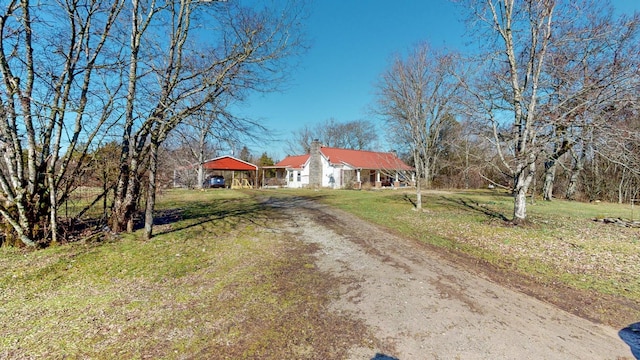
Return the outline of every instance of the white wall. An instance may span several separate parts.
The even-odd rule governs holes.
[[[324,156],[321,156],[322,170],[322,187],[329,188],[339,188],[344,187],[343,171],[353,170],[350,167],[343,165],[332,166]],[[287,188],[301,188],[309,186],[309,165],[307,162],[303,169],[288,169],[286,174],[287,184]],[[290,182],[290,175],[292,171],[294,175]],[[298,172],[300,172],[300,181],[298,181]],[[332,176],[334,181],[334,183],[330,182]]]
[[[288,188],[301,188],[309,185],[309,168],[310,167],[306,166],[302,169],[287,169],[286,175],[287,185]],[[293,176],[290,175],[293,173]]]

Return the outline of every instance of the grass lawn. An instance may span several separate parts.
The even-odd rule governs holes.
[[[215,191],[173,191],[162,196],[159,206],[160,224],[156,228],[157,236],[146,242],[136,233],[89,243],[80,242],[36,251],[0,248],[0,358],[98,358],[102,359],[179,358],[255,359],[260,358],[343,358],[351,342],[368,342],[366,329],[359,322],[329,313],[326,308],[337,293],[332,277],[315,271],[313,256],[315,249],[271,228],[272,215],[251,197],[235,191],[219,190]]]
[[[327,308],[338,293],[336,278],[317,271],[313,262],[316,249],[277,229],[278,215],[258,203],[255,195],[312,197],[355,214],[405,236],[454,253],[461,253],[510,273],[524,275],[544,284],[562,284],[573,289],[617,298],[637,304],[640,299],[640,231],[592,221],[594,217],[632,217],[630,205],[538,201],[527,207],[531,223],[515,227],[503,219],[512,217],[512,198],[501,192],[424,192],[424,211],[412,211],[415,193],[400,191],[293,190],[203,191],[175,190],[159,197],[157,235],[150,241],[141,241],[141,232],[58,246],[36,251],[0,247],[0,358],[187,358],[270,359],[343,358],[351,345],[375,342],[363,324],[345,315],[332,314]],[[640,312],[629,313],[629,323],[637,321]]]

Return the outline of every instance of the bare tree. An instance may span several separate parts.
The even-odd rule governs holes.
[[[437,150],[438,154],[433,173],[433,186],[442,186],[446,188],[479,188],[486,184],[487,169],[491,169],[487,164],[487,158],[491,158],[492,150],[490,146],[478,136],[473,122],[465,121],[455,121],[452,116],[444,124]]]
[[[610,103],[620,89],[619,81],[628,82],[634,67],[617,57],[622,49],[629,49],[637,60],[637,51],[628,46],[637,33],[636,17],[621,21],[616,27],[609,16],[600,15],[612,10],[608,2],[588,1],[577,4],[547,0],[470,0],[465,2],[474,14],[474,21],[485,29],[477,33],[482,36],[484,47],[493,51],[483,58],[487,68],[473,90],[477,100],[473,107],[482,110],[478,115],[487,121],[493,131],[493,140],[503,171],[513,177],[514,209],[514,222],[524,221],[526,217],[526,195],[535,176],[537,160],[555,162],[568,148],[563,141],[573,141],[566,130],[572,127],[584,127],[597,121],[596,117],[587,114],[600,114],[599,110]],[[555,136],[555,145],[547,146]],[[618,35],[611,31],[622,31]]]
[[[0,184],[3,203],[0,207],[0,213],[23,244],[31,246],[58,241],[58,208],[74,187],[74,176],[81,170],[91,143],[110,120],[119,83],[108,78],[120,60],[117,53],[106,54],[111,45],[109,37],[124,5],[124,1],[103,2],[95,0],[33,4],[28,0],[4,2],[0,19],[0,71],[4,91],[0,91],[0,151],[3,163],[0,169]]]
[[[611,7],[578,9],[583,12],[569,22],[561,22],[554,27],[554,40],[551,44],[548,57],[545,63],[544,74],[545,80],[541,85],[540,116],[548,117],[550,131],[541,139],[550,145],[545,149],[545,179],[542,196],[547,200],[552,199],[556,167],[557,161],[577,143],[580,136],[589,132],[588,128],[605,128],[610,124],[627,115],[626,109],[636,105],[635,97],[640,61],[638,57],[638,32],[640,24],[640,17],[636,16],[615,18]]]
[[[500,51],[504,58],[490,63],[491,76],[487,77],[493,84],[484,83],[477,95],[479,108],[484,109],[485,115],[492,126],[494,141],[502,164],[506,170],[514,178],[514,222],[523,221],[526,217],[526,194],[535,174],[536,159],[539,153],[537,140],[536,114],[539,87],[544,61],[552,36],[552,22],[556,2],[528,0],[524,1],[508,0],[500,1],[488,0],[486,1],[473,1],[471,5],[477,16],[488,28],[496,32],[499,39],[496,52]],[[508,135],[501,131],[500,125],[504,120],[504,116],[510,118],[510,127]]]
[[[416,206],[419,210],[422,206],[421,194],[422,178],[428,188],[439,151],[438,146],[444,126],[450,120],[455,100],[461,86],[456,74],[458,64],[456,55],[437,52],[426,44],[422,44],[414,49],[407,59],[396,58],[389,69],[383,74],[378,87],[378,98],[376,112],[383,117],[391,134],[396,141],[410,144],[417,175],[417,197]]]
[[[230,94],[227,93],[206,106],[202,110],[191,115],[176,127],[176,131],[170,137],[173,144],[173,150],[181,149],[187,152],[172,152],[180,155],[180,159],[176,159],[180,166],[184,166],[185,160],[196,169],[197,174],[196,187],[202,188],[204,181],[204,162],[214,156],[222,148],[229,147],[246,139],[263,139],[263,135],[267,130],[259,123],[251,119],[238,117],[228,111],[230,102]]]
[[[6,234],[29,246],[58,241],[58,208],[78,185],[79,175],[87,168],[90,152],[113,139],[115,129],[121,130],[119,171],[110,223],[115,231],[131,230],[143,189],[143,179],[147,177],[146,200],[146,236],[151,236],[159,149],[172,130],[185,119],[208,109],[226,94],[235,99],[243,99],[250,91],[272,91],[281,83],[290,60],[299,49],[304,5],[298,1],[276,1],[263,7],[247,8],[235,2],[183,0],[170,1],[136,0],[41,2],[11,0],[3,3],[0,13],[0,116],[0,152],[3,161],[0,167],[1,214]]]
[[[301,128],[292,132],[291,137],[287,142],[287,150],[290,155],[303,154],[310,153],[311,144],[314,139],[318,139],[317,135],[314,135],[314,130],[306,125]]]
[[[339,148],[361,150],[370,150],[376,147],[378,142],[378,136],[374,124],[366,120],[355,120],[342,123],[333,118],[331,118],[313,127],[306,126],[293,132],[291,138],[288,143],[288,151],[292,154],[300,154],[309,153],[312,141],[316,139],[326,146]]]
[[[214,112],[203,111],[192,115],[181,124],[171,133],[163,146],[167,149],[168,162],[172,165],[174,169],[180,169],[180,173],[191,173],[195,170],[196,178],[188,181],[189,185],[195,185],[196,188],[202,188],[205,180],[204,162],[208,159],[213,158],[218,152],[220,148],[220,144],[213,139],[214,126],[219,122],[218,115]]]
[[[302,9],[296,2],[259,9],[246,8],[236,3],[215,3],[190,0],[160,3],[132,1],[131,12],[127,106],[125,123],[122,139],[121,174],[116,192],[111,224],[114,231],[132,230],[140,190],[141,174],[147,169],[148,181],[145,216],[145,237],[150,238],[152,232],[159,148],[173,129],[187,118],[203,110],[225,94],[231,93],[239,98],[246,91],[271,91],[282,78],[285,62],[301,45],[299,29]],[[196,43],[196,27],[200,33],[211,32],[207,36],[217,43]],[[154,31],[158,26],[167,32],[161,35]],[[199,15],[209,11],[211,16],[205,19]]]
[[[374,148],[377,144],[378,139],[375,127],[371,122],[364,120],[357,120],[341,123],[332,118],[324,123],[321,127],[319,126],[316,130],[319,135],[318,137],[324,145],[332,147],[359,150],[368,150]]]

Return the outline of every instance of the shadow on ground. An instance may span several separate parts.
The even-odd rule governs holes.
[[[499,212],[489,208],[482,204],[465,199],[457,198],[447,198],[449,197],[440,197],[448,203],[448,204],[452,204],[461,208],[469,210],[486,215],[490,218],[502,220],[502,221],[506,222],[510,221],[505,215]]]
[[[313,204],[317,204],[316,201],[322,199],[323,195],[279,197],[263,197],[254,195],[249,198],[221,199],[208,200],[199,203],[193,202],[185,202],[171,208],[156,211],[154,218],[154,225],[159,227],[156,231],[155,235],[167,234],[199,226],[209,222],[233,218],[237,221],[228,222],[233,227],[242,221],[251,223],[262,228],[271,229],[274,219],[283,215],[273,208],[294,208],[310,206],[309,200],[313,200]],[[136,223],[136,230],[144,226],[142,217]]]
[[[244,199],[217,199],[199,203],[190,202],[174,208],[159,210],[154,214],[154,225],[160,227],[157,230],[156,235],[172,233],[199,226],[209,222],[227,219],[237,219],[229,223],[233,226],[241,222],[237,220],[249,222],[264,227],[269,227],[269,220],[271,212],[268,208],[258,203]],[[137,228],[144,226],[142,221],[138,224]]]

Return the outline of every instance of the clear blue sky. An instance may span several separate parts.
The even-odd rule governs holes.
[[[307,29],[311,47],[301,59],[300,64],[291,74],[288,88],[283,92],[251,97],[241,108],[243,115],[256,119],[272,131],[275,138],[281,140],[262,145],[249,145],[250,150],[257,155],[265,151],[277,161],[286,155],[286,146],[283,141],[291,137],[292,132],[306,125],[313,126],[330,118],[343,122],[363,119],[377,121],[369,112],[375,98],[375,85],[379,76],[388,66],[393,56],[406,51],[419,42],[428,41],[432,46],[464,50],[465,25],[459,8],[447,0],[315,0],[312,4]],[[640,0],[612,0],[618,12],[640,11]]]

